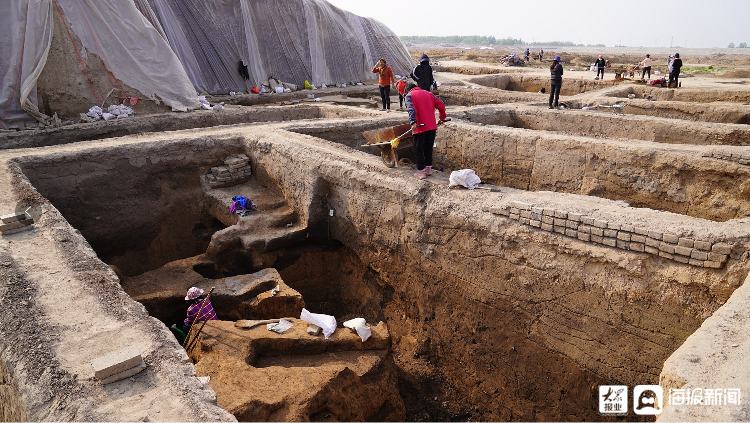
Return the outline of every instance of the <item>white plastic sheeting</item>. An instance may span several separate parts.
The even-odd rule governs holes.
[[[380,22],[358,16],[335,7],[324,0],[216,0],[208,2],[204,0],[148,0],[159,20],[173,49],[182,62],[191,80],[199,91],[214,94],[225,94],[231,91],[246,91],[245,83],[238,71],[238,63],[244,59],[248,65],[251,86],[259,86],[270,77],[300,85],[305,79],[317,86],[348,83],[377,77],[370,71],[380,57],[385,57],[395,74],[407,74],[412,67],[412,61],[406,48],[397,36]]]
[[[75,35],[80,38],[86,50],[98,54],[116,78],[155,101],[162,101],[175,110],[184,111],[199,106],[197,94],[180,61],[170,48],[154,14],[145,0],[132,1],[118,0],[57,0]],[[4,117],[3,128],[22,128],[35,119],[45,124],[50,123],[51,118],[39,112],[37,104],[36,82],[45,66],[49,50],[53,40],[53,15],[56,11],[52,0],[3,0],[0,5],[0,112]],[[78,66],[76,69],[60,69],[54,71],[69,72],[83,72]],[[151,21],[161,30],[161,34],[152,26]],[[61,39],[54,42],[70,42]],[[80,89],[91,89],[86,85]]]
[[[157,102],[162,101],[174,110],[183,111],[199,107],[197,94],[179,60],[162,36],[139,10],[133,1],[111,0],[57,0],[75,35],[79,37],[85,48],[101,57],[107,67],[117,79],[136,89],[148,98]]]
[[[3,129],[16,128],[23,128],[26,122],[32,121],[28,114],[47,124],[50,118],[39,112],[36,97],[36,82],[46,62],[52,38],[52,4],[50,0],[5,0],[0,9],[0,47],[0,110]]]

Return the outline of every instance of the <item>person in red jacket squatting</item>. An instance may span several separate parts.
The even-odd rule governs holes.
[[[405,100],[409,116],[415,143],[415,154],[418,172],[413,175],[417,178],[422,180],[427,176],[431,175],[433,146],[435,138],[438,123],[435,120],[434,110],[438,108],[440,122],[444,121],[447,117],[444,103],[430,92],[421,89],[414,84],[410,84],[405,87],[406,95]]]

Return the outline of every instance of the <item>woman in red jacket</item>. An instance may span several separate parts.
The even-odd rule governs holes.
[[[381,110],[390,112],[390,90],[391,86],[395,86],[395,81],[392,69],[386,64],[386,60],[384,58],[380,58],[378,63],[373,67],[372,72],[379,74],[379,85],[381,97],[383,103],[383,107]]]
[[[415,142],[415,156],[418,172],[413,175],[420,180],[431,175],[433,146],[436,134],[438,122],[435,121],[435,109],[439,110],[439,120],[444,122],[447,117],[444,103],[429,91],[423,90],[413,84],[409,84],[406,88],[407,95],[405,99]]]

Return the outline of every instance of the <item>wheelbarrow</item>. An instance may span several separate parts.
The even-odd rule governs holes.
[[[398,150],[403,150],[414,146],[414,140],[411,131],[411,125],[410,123],[390,127],[362,132],[363,136],[367,139],[368,143],[361,146],[364,147],[369,147],[373,146],[378,148],[381,154],[381,158],[386,167],[391,168],[398,165]],[[400,139],[394,149],[392,141],[396,139]]]
[[[386,167],[391,168],[398,165],[398,155],[397,151],[413,147],[414,143],[411,124],[403,124],[397,126],[362,132],[363,136],[367,139],[368,143],[361,146],[362,147],[375,146],[381,151],[381,158]],[[448,118],[443,121],[438,121],[438,126],[452,119]],[[419,127],[424,126],[424,123],[416,126]]]

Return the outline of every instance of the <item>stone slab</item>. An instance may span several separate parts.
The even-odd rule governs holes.
[[[143,371],[146,367],[146,363],[142,363],[139,365],[101,380],[101,384],[106,384],[118,381],[132,376]]]
[[[131,345],[122,349],[92,360],[91,364],[93,368],[95,377],[101,381],[111,376],[135,367],[143,363],[143,359],[138,349],[135,345]]]

